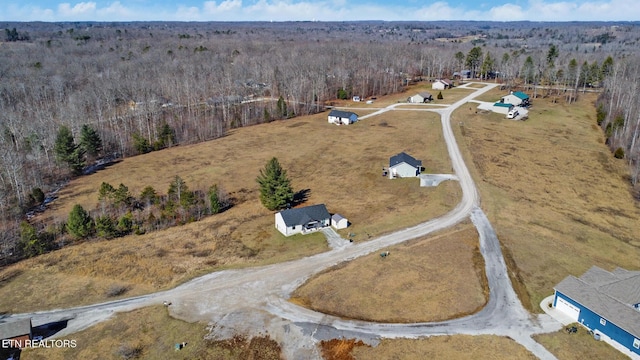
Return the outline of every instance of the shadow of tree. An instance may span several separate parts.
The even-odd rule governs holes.
[[[304,189],[296,192],[293,197],[293,201],[292,206],[296,206],[303,203],[307,201],[310,195],[311,191],[310,189]]]

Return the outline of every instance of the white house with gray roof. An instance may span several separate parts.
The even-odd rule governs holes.
[[[568,276],[557,285],[556,284],[553,305],[556,309],[595,333],[603,340],[616,343],[627,349],[630,356],[640,356],[640,271],[630,271],[618,268],[610,272],[594,266],[578,278],[574,276]]]
[[[420,174],[422,167],[422,161],[418,160],[407,154],[404,151],[398,154],[391,157],[390,159],[388,175],[390,179],[401,177],[416,177]]]
[[[333,124],[340,125],[347,125],[352,124],[358,121],[358,115],[352,112],[339,110],[331,110],[328,116],[328,122]]]
[[[288,236],[300,233],[304,234],[322,229],[323,228],[331,225],[331,217],[324,204],[319,204],[305,207],[289,209],[284,210],[275,214],[275,226],[283,235]]]

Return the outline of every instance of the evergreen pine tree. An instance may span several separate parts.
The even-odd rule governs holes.
[[[75,143],[73,135],[71,131],[68,127],[63,125],[59,130],[56,139],[54,147],[54,151],[56,158],[59,162],[66,163],[75,174],[81,174],[84,166],[84,151],[78,146]]]
[[[89,236],[93,233],[94,227],[94,222],[90,215],[85,211],[81,205],[76,204],[70,213],[66,226],[67,231],[75,237],[80,239],[85,238]]]
[[[79,146],[83,149],[85,153],[93,158],[96,158],[102,149],[102,142],[100,137],[96,131],[88,125],[86,124],[82,126],[80,134]]]
[[[221,205],[218,192],[218,188],[217,185],[213,185],[209,190],[209,194],[208,192],[210,203],[210,213],[212,214],[216,214],[220,212],[222,206]]]
[[[260,186],[260,200],[265,207],[270,210],[276,210],[284,208],[293,201],[294,194],[285,170],[281,166],[278,160],[274,157],[266,164],[264,169],[260,170],[260,174],[256,179],[256,180]]]

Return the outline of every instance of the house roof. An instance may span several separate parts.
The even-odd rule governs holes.
[[[0,339],[9,339],[20,336],[31,334],[31,318],[23,319],[11,322],[0,322]]]
[[[336,213],[337,214],[332,215],[331,219],[333,220],[331,221],[337,222],[342,221],[340,220],[347,219],[341,215]]]
[[[331,113],[330,111],[329,116],[333,116],[343,118],[349,118],[353,115],[355,115],[357,117],[358,115],[352,112],[339,110],[331,110]]]
[[[325,204],[319,204],[315,205],[305,207],[289,209],[281,211],[280,214],[286,226],[289,227],[299,225],[303,225],[313,221],[320,221],[329,219],[330,215],[327,210]]]
[[[632,272],[621,269],[611,272],[606,271],[598,267],[594,266],[579,278],[569,276],[556,285],[555,289],[565,295],[584,306],[598,315],[628,332],[637,338],[640,338],[640,312],[633,308],[634,304],[640,303],[640,272]]]
[[[518,91],[514,92],[513,91],[513,95],[523,100],[528,99],[529,99],[529,97],[526,93]]]
[[[434,81],[436,82],[440,82],[448,86],[449,84],[450,86],[451,82],[449,79],[438,79]]]
[[[416,159],[409,155],[404,152],[398,153],[400,154],[395,155],[390,158],[390,165],[388,166],[392,167],[401,163],[406,163],[416,168],[418,168],[422,166],[422,161]]]
[[[433,96],[429,92],[423,91],[425,92],[421,92],[416,95],[422,96],[421,97],[426,99],[427,98],[432,98]]]
[[[512,104],[508,103],[497,102],[492,106],[501,107],[505,107],[509,108],[513,106]]]

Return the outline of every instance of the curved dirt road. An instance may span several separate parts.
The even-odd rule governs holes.
[[[316,345],[319,340],[344,337],[361,339],[374,345],[381,337],[405,337],[410,338],[448,334],[493,334],[511,337],[542,359],[556,359],[553,355],[531,338],[532,334],[559,330],[561,325],[546,315],[531,316],[522,306],[511,285],[498,240],[488,220],[479,207],[479,195],[459,150],[449,121],[451,113],[461,105],[496,86],[495,84],[486,84],[482,89],[474,89],[472,94],[446,108],[425,107],[424,111],[433,111],[441,114],[444,136],[455,173],[459,179],[463,194],[461,202],[449,213],[416,226],[398,231],[360,244],[343,247],[302,259],[256,268],[222,271],[203,276],[170,290],[138,297],[70,309],[15,315],[10,318],[32,317],[34,325],[67,319],[67,327],[55,337],[63,337],[109,318],[115,312],[126,311],[170,300],[173,304],[170,308],[172,316],[190,321],[208,321],[213,324],[211,336],[215,338],[228,338],[239,332],[250,336],[267,334],[281,344],[285,357],[292,359],[306,359],[321,358]],[[319,313],[297,306],[286,301],[292,291],[313,275],[331,266],[368,254],[377,250],[443,229],[465,220],[469,215],[479,232],[481,253],[484,257],[490,290],[490,298],[486,306],[478,313],[462,318],[437,323],[389,324],[345,320]],[[395,104],[378,112],[391,111],[403,104]]]

